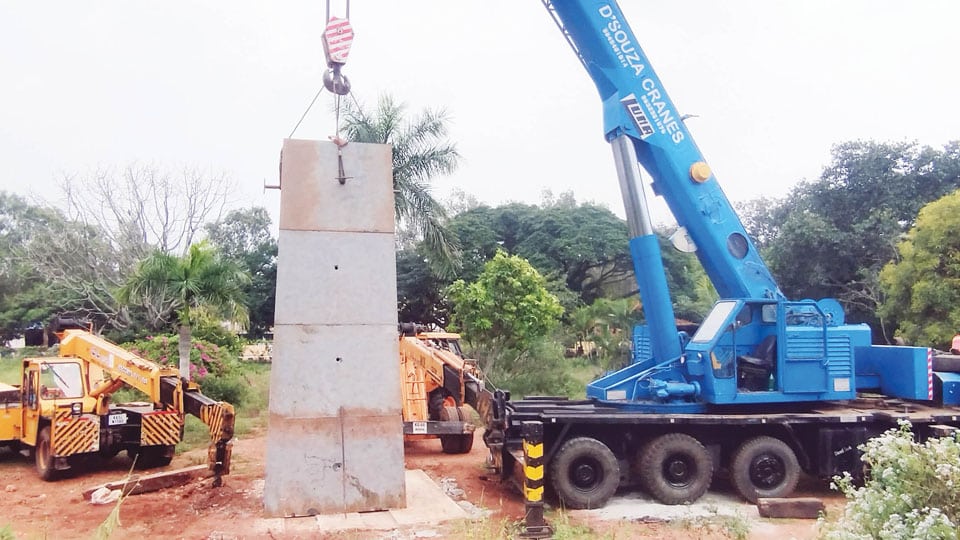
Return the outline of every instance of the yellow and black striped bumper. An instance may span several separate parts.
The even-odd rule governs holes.
[[[82,453],[99,452],[100,438],[100,419],[97,415],[86,414],[78,416],[72,415],[69,408],[56,410],[52,427],[51,444],[53,455],[59,457],[64,457]]]
[[[143,413],[141,421],[141,435],[140,446],[176,445],[180,442],[181,434],[181,429],[183,425],[182,415],[175,411],[153,411],[155,412]]]

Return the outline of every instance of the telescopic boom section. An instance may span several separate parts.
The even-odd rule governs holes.
[[[632,143],[638,160],[653,178],[653,191],[663,196],[678,223],[685,228],[696,245],[698,258],[722,298],[783,298],[782,294],[715,178],[616,3],[610,0],[542,0],[595,83],[602,99],[605,137],[611,143],[624,134]]]

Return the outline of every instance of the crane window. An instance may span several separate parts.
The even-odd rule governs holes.
[[[51,364],[43,363],[40,370],[40,399],[77,398],[83,397],[83,387],[80,366],[74,363],[58,364]]]
[[[735,232],[730,234],[727,241],[727,246],[730,253],[735,259],[743,259],[746,255],[748,251],[748,243],[746,237],[739,233]]]
[[[735,301],[722,301],[717,303],[701,324],[698,330],[691,340],[695,343],[707,343],[713,340],[716,335],[722,330],[726,321],[737,304]]]

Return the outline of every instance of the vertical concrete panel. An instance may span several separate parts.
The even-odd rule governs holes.
[[[402,425],[399,414],[380,416],[362,416],[366,412],[345,410],[343,418],[344,480],[344,504],[348,511],[361,511],[378,507],[382,509],[405,507],[405,493],[395,491],[391,478],[382,476],[380,464],[403,462],[403,445],[382,445],[383,439],[398,439],[402,441]],[[355,412],[361,416],[353,416]]]
[[[265,512],[272,517],[376,510],[405,507],[405,497],[396,304],[396,287],[391,147],[351,143],[342,149],[343,185],[337,179],[341,166],[336,145],[327,142],[285,140],[281,168],[281,208],[276,317],[264,499]]]
[[[275,517],[303,516],[334,512],[344,507],[344,458],[341,419],[337,417],[294,418],[270,413],[266,452],[264,507],[267,515]],[[271,403],[275,399],[271,392]]]
[[[394,234],[358,232],[325,232],[280,230],[275,319],[275,324],[328,324],[333,325],[396,324],[396,274],[395,241]]]
[[[271,413],[291,417],[338,416],[343,408],[363,411],[367,415],[400,415],[399,356],[396,324],[375,326],[279,325],[275,327],[274,359],[271,374]]]
[[[394,234],[394,206],[392,175],[392,151],[389,145],[350,143],[342,149],[344,175],[348,177],[343,185],[339,184],[338,153],[335,143],[321,141],[287,139],[284,143],[281,158],[281,191],[280,230],[376,232]]]

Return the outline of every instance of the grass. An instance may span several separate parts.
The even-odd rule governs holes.
[[[249,386],[249,391],[245,400],[239,404],[235,404],[235,435],[242,435],[260,432],[266,428],[269,414],[268,403],[270,372],[270,365],[262,363],[243,363],[241,376]],[[177,452],[181,453],[198,448],[206,447],[210,441],[208,428],[199,419],[188,415],[185,422],[183,439],[177,447]]]
[[[20,356],[12,357],[4,355],[0,360],[0,382],[12,385],[20,384]]]

